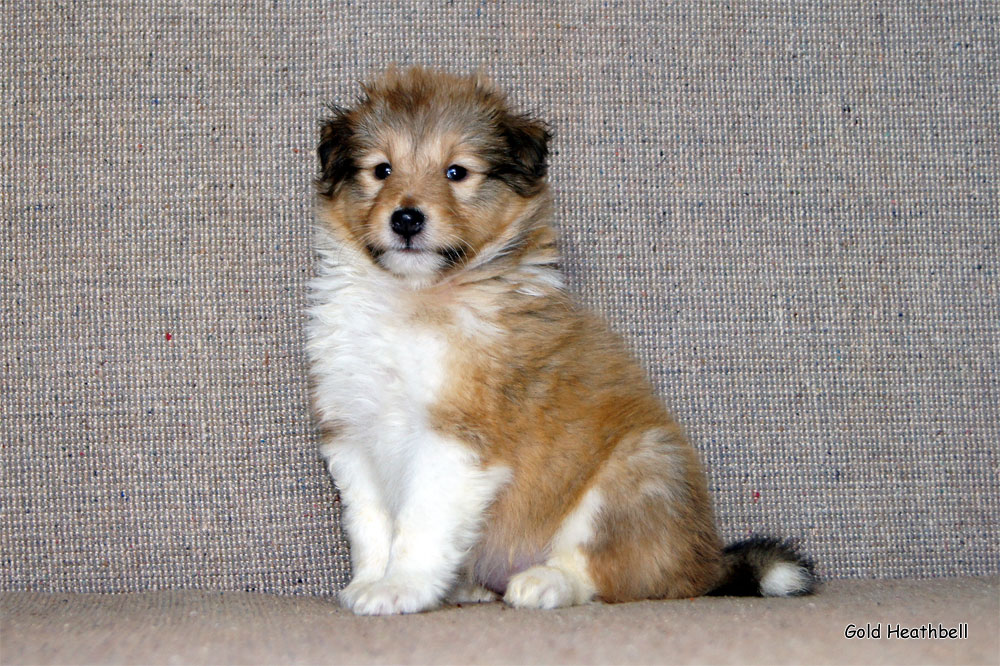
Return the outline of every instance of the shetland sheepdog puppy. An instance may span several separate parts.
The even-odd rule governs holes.
[[[320,130],[316,249],[318,255],[307,334],[314,406],[322,434],[322,452],[341,495],[354,577],[338,598],[357,614],[413,613],[451,602],[502,600],[513,607],[553,608],[599,600],[610,602],[728,593],[783,596],[810,593],[815,583],[811,565],[784,542],[761,538],[722,548],[698,456],[653,391],[644,373],[604,323],[581,309],[565,290],[551,221],[551,198],[546,179],[549,133],[545,123],[510,109],[502,92],[482,75],[463,77],[421,68],[391,69],[369,85],[354,108],[335,108]]]

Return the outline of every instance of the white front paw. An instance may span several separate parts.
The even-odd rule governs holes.
[[[379,579],[372,577],[368,577],[358,576],[353,578],[349,584],[338,593],[338,599],[341,605],[348,609],[353,609],[359,596],[373,583]]]
[[[515,607],[522,608],[551,609],[574,604],[574,588],[566,573],[559,569],[548,566],[535,566],[511,577],[504,598],[505,602]]]
[[[421,583],[414,577],[390,576],[376,581],[359,583],[357,588],[345,596],[344,592],[355,586],[354,581],[341,594],[341,600],[357,615],[385,615],[420,612],[436,606],[440,601],[433,588]]]

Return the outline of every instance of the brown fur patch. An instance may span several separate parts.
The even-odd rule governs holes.
[[[477,554],[495,568],[498,555],[513,571],[544,560],[550,540],[587,489],[596,484],[603,499],[593,541],[584,547],[599,595],[609,601],[703,594],[718,580],[720,544],[715,531],[710,501],[697,457],[652,392],[641,371],[622,350],[621,343],[602,325],[561,298],[531,299],[509,293],[497,323],[503,331],[490,346],[464,340],[451,389],[432,412],[438,428],[481,450],[485,464],[501,463],[513,469],[513,481],[498,498],[489,515]]]

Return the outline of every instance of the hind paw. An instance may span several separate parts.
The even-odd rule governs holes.
[[[572,605],[576,602],[573,585],[568,574],[560,569],[549,566],[535,566],[513,576],[510,580],[503,600],[514,607],[523,608],[552,609]]]

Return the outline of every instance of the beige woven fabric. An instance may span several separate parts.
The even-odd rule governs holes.
[[[0,590],[118,591],[181,587],[327,593],[345,582],[349,567],[334,492],[319,459],[308,413],[302,338],[316,126],[326,101],[350,102],[362,80],[392,61],[488,71],[523,105],[549,119],[556,131],[551,171],[570,284],[625,336],[707,460],[721,527],[728,538],[759,531],[800,538],[826,577],[947,576],[998,572],[1000,292],[998,288],[998,12],[996,3],[713,2],[548,2],[214,3],[123,0],[97,4],[8,2],[0,7],[2,66],[0,277]]]
[[[591,604],[547,612],[510,611],[498,602],[397,618],[358,618],[325,598],[189,591],[106,595],[44,594],[28,592],[0,592],[0,629],[4,666],[105,664],[126,666],[164,664],[313,665],[408,664],[568,664],[577,665],[732,664],[736,666],[790,664],[945,666],[996,664],[1000,641],[1000,581],[996,577],[875,581],[841,580],[826,583],[818,597],[757,599],[704,597],[699,599],[606,605]],[[939,635],[951,628],[964,629],[964,638],[902,639],[889,636],[890,627],[917,628],[931,624]],[[879,639],[845,638],[847,626],[879,625]],[[708,627],[723,628],[725,640],[705,640]]]

